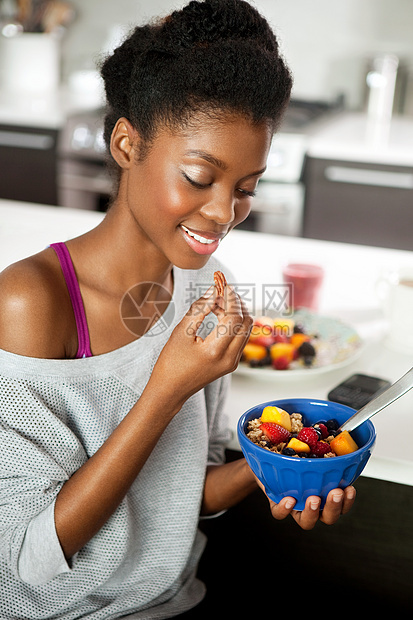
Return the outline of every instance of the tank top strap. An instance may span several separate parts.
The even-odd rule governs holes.
[[[55,251],[59,261],[67,287],[71,301],[75,317],[77,329],[78,341],[78,350],[75,358],[92,357],[90,345],[90,339],[84,306],[77,278],[70,254],[64,242],[50,244],[50,247]]]

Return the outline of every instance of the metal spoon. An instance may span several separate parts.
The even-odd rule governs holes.
[[[383,409],[410,390],[413,386],[413,366],[409,371],[393,384],[370,401],[339,427],[338,431],[351,431]]]

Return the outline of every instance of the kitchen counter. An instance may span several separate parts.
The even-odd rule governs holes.
[[[283,397],[301,397],[326,398],[330,389],[354,372],[362,372],[395,381],[413,365],[413,354],[392,350],[386,342],[387,325],[377,294],[377,280],[384,271],[402,266],[413,266],[413,252],[404,251],[237,231],[233,231],[221,245],[216,254],[232,272],[239,283],[254,288],[256,294],[250,305],[251,310],[257,309],[263,284],[281,284],[281,266],[288,261],[304,261],[318,263],[325,267],[325,276],[320,305],[320,313],[340,319],[354,326],[366,343],[361,354],[348,367],[341,367],[322,374],[302,376],[298,379],[288,372],[275,374],[272,382],[234,373],[227,406],[229,425],[233,435],[230,447],[237,450],[236,425],[239,418],[246,409],[260,402]],[[41,250],[52,242],[66,239],[81,234],[96,225],[104,217],[101,213],[50,207],[0,200],[0,270],[15,261]],[[411,445],[413,434],[413,390],[372,419],[377,430],[377,440],[375,450],[364,472],[365,476],[413,486],[413,452]]]
[[[394,116],[390,124],[388,125],[370,121],[365,113],[340,113],[319,124],[308,140],[307,155],[314,158],[339,160],[399,166],[413,166],[413,117],[405,116]]]
[[[386,342],[387,321],[382,311],[377,289],[377,282],[383,273],[401,266],[413,266],[413,252],[337,243],[309,239],[293,238],[234,231],[221,245],[216,254],[233,272],[238,282],[254,282],[258,292],[265,283],[282,283],[281,271],[282,265],[288,262],[310,262],[321,264],[325,270],[325,277],[320,304],[320,314],[335,317],[355,327],[365,343],[362,354],[349,365],[321,374],[302,376],[296,381],[292,375],[277,373],[272,382],[258,379],[258,371],[251,378],[234,373],[227,409],[231,429],[235,431],[237,420],[244,411],[258,403],[278,398],[309,397],[325,399],[332,388],[353,373],[359,372],[395,381],[413,366],[413,354],[393,350]],[[377,440],[375,449],[364,473],[374,478],[413,485],[413,455],[410,438],[413,427],[413,390],[372,419],[377,431]],[[237,441],[235,433],[231,445],[237,448]]]

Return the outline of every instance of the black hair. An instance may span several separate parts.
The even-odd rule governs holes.
[[[113,129],[119,117],[126,117],[138,132],[144,144],[149,145],[161,123],[173,128],[184,128],[194,114],[202,112],[209,116],[219,115],[229,111],[240,113],[255,123],[268,122],[273,132],[277,127],[289,100],[292,83],[291,74],[280,54],[277,40],[268,23],[250,4],[243,0],[193,0],[183,8],[175,11],[165,18],[136,28],[126,40],[100,66],[105,85],[107,104],[105,123],[105,141],[108,148]]]

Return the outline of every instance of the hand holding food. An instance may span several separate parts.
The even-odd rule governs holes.
[[[192,304],[186,315],[175,328],[161,353],[152,373],[151,382],[160,381],[160,389],[169,391],[171,400],[177,399],[181,402],[212,381],[235,370],[238,364],[252,325],[252,319],[241,300],[233,288],[228,285],[222,272],[216,272],[214,276],[215,286],[210,288],[205,295]],[[204,339],[198,334],[205,318],[212,313],[218,318],[215,327]],[[168,377],[167,384],[164,377]]]
[[[238,423],[238,437],[240,446],[249,465],[271,503],[271,509],[276,519],[285,518],[287,505],[296,512],[305,511],[310,503],[314,510],[322,510],[322,520],[332,523],[342,510],[349,509],[352,491],[348,490],[364,469],[373,451],[376,436],[373,424],[368,420],[351,433],[339,432],[340,427],[354,411],[343,404],[309,398],[291,398],[261,403],[251,408],[242,415]],[[298,518],[308,525],[313,521],[307,515]]]

